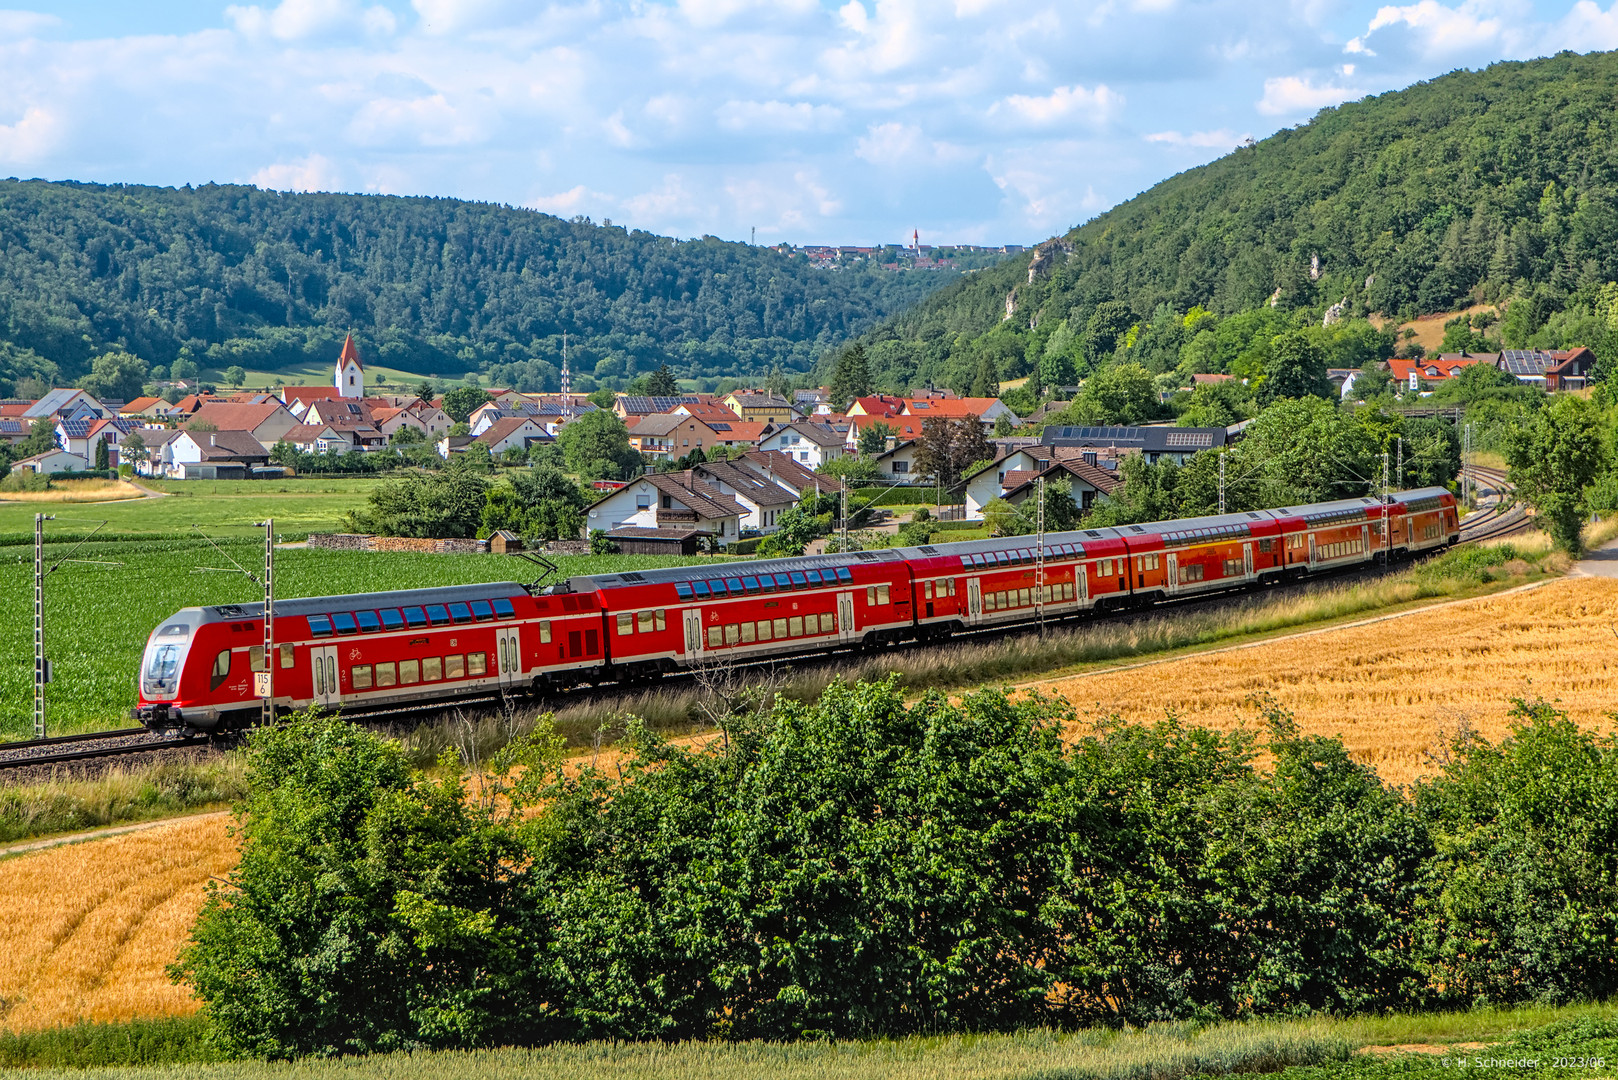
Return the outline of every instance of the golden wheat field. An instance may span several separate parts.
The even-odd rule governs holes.
[[[236,848],[227,833],[228,815],[215,812],[132,833],[34,852],[0,862],[0,903],[9,914],[0,927],[0,1023],[16,1031],[52,1027],[82,1019],[109,1021],[191,1013],[196,1007],[186,991],[169,983],[163,969],[178,953],[204,900],[204,886],[210,876],[224,876],[236,862]]]
[[[1355,758],[1374,767],[1387,783],[1406,784],[1429,772],[1425,755],[1442,733],[1466,721],[1493,742],[1507,734],[1511,697],[1555,699],[1580,724],[1611,727],[1607,713],[1618,709],[1618,580],[1574,577],[1526,591],[1449,604],[1369,624],[1315,632],[1257,645],[1051,681],[1042,686],[1066,696],[1086,719],[1116,714],[1128,721],[1151,722],[1172,708],[1185,722],[1227,730],[1256,721],[1255,695],[1269,693],[1311,734],[1340,735]]]

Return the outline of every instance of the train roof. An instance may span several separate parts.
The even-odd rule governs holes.
[[[275,605],[276,616],[302,616],[335,612],[436,604],[529,595],[524,585],[511,582],[501,582],[329,596],[277,599]],[[203,623],[262,618],[263,606],[261,602],[235,605],[219,605],[201,608]]]
[[[776,573],[844,567],[902,561],[899,548],[870,551],[762,559],[750,559],[619,573],[572,577],[562,586],[553,588],[557,592],[581,592],[641,585],[701,581],[740,574]]]

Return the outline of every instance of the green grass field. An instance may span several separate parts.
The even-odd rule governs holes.
[[[252,532],[252,523],[273,515],[279,534],[288,539],[300,539],[311,532],[339,532],[341,515],[364,505],[368,494],[381,480],[367,477],[303,477],[268,481],[170,481],[142,480],[144,486],[169,493],[166,497],[76,504],[11,502],[0,503],[0,542],[31,539],[35,512],[57,515],[46,527],[49,538],[81,537],[105,519],[108,534],[146,534],[161,538],[191,533],[193,524],[218,535],[245,535]]]
[[[403,1080],[510,1080],[520,1077],[562,1077],[571,1080],[908,1080],[1179,1080],[1189,1077],[1278,1074],[1290,1080],[1434,1080],[1468,1070],[1541,1076],[1611,1076],[1618,1053],[1618,1011],[1609,1004],[1474,1010],[1470,1012],[1211,1024],[1169,1023],[1123,1031],[1033,1032],[845,1042],[755,1043],[605,1043],[467,1052],[430,1052],[280,1063],[219,1061],[200,1018],[73,1027],[27,1034],[0,1034],[0,1068],[28,1068],[30,1078],[90,1080],[341,1080],[377,1076]],[[1509,1066],[1473,1065],[1478,1060],[1522,1063]]]
[[[202,572],[201,568],[232,565],[202,539],[198,538],[149,542],[87,543],[65,564],[46,580],[46,650],[54,665],[55,680],[48,689],[49,734],[121,726],[136,699],[136,671],[147,636],[160,621],[182,607],[258,600],[257,586],[240,574]],[[497,556],[342,552],[294,549],[277,553],[278,596],[289,597],[380,591],[488,581],[532,581],[539,571],[528,562]],[[0,739],[32,737],[32,546],[0,546]],[[580,556],[555,559],[564,576],[703,561],[651,556]],[[262,544],[240,539],[224,547],[242,566],[257,569],[262,561]],[[68,554],[69,543],[47,544],[49,563]],[[180,509],[172,527],[183,528],[187,515]],[[153,504],[188,506],[166,498]]]

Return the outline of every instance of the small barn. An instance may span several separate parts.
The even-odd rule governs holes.
[[[623,554],[677,555],[692,556],[698,554],[705,539],[713,539],[714,533],[697,529],[624,527],[608,531],[605,535],[617,545]]]
[[[509,554],[524,551],[523,539],[517,534],[509,530],[502,529],[494,532],[489,538],[489,551],[494,554]]]

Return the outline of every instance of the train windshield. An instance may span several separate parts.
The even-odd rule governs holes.
[[[189,642],[191,628],[183,624],[169,624],[154,633],[148,645],[141,673],[141,693],[146,700],[173,699],[177,694],[179,677]]]

